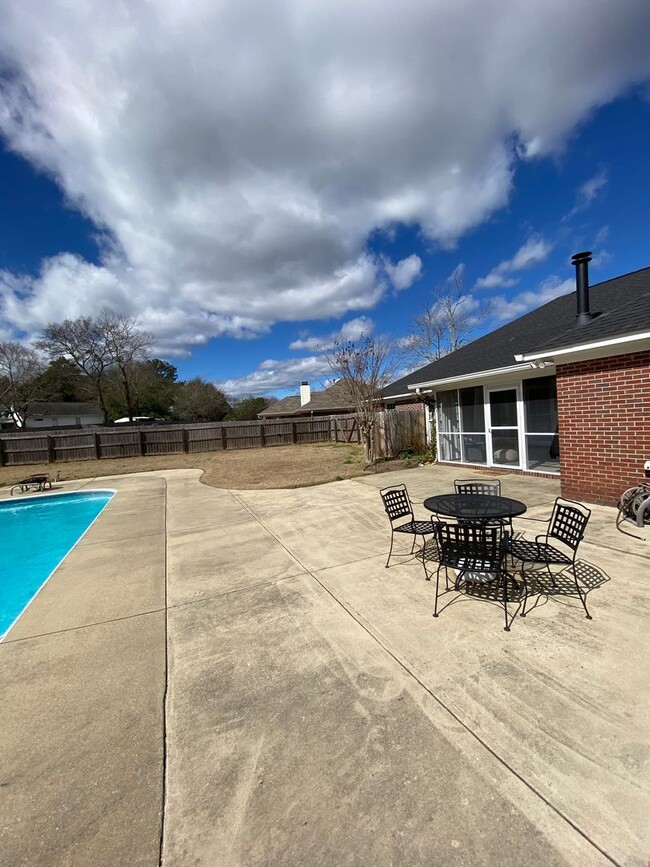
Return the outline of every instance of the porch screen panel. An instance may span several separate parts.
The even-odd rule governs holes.
[[[439,456],[442,461],[460,461],[460,425],[458,393],[455,389],[438,393],[438,422],[439,444]]]
[[[483,388],[480,386],[460,389],[461,424],[462,434],[461,440],[462,444],[462,461],[468,463],[487,464],[487,458],[485,423],[485,413]]]
[[[526,425],[526,439],[527,465],[529,469],[547,470],[554,472],[559,470],[559,445],[558,434],[556,380],[554,376],[524,380],[523,391]]]

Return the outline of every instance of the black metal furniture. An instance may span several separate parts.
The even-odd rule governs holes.
[[[382,489],[380,493],[391,527],[391,541],[389,553],[385,566],[388,568],[393,548],[394,537],[396,533],[410,535],[413,539],[410,555],[414,553],[417,536],[421,536],[424,545],[425,537],[434,533],[434,526],[431,520],[415,520],[412,504],[405,484]]]
[[[485,525],[495,523],[495,519],[511,519],[526,512],[527,506],[522,502],[511,498],[475,493],[440,494],[425,499],[423,505],[429,511],[438,515],[455,518],[464,523],[475,523]]]
[[[562,572],[567,566],[571,568],[576,589],[588,619],[592,619],[587,608],[585,596],[579,585],[576,570],[576,559],[578,547],[584,536],[585,530],[592,511],[580,503],[558,497],[555,502],[546,533],[538,534],[533,542],[522,539],[514,539],[510,541],[509,552],[513,559],[522,561],[521,573],[524,578],[524,567],[526,562],[545,564],[553,586],[557,586],[555,578],[550,568],[551,564],[562,565]],[[526,598],[521,613],[522,618],[526,616]]]
[[[18,488],[22,494],[30,490],[41,492],[47,488],[52,489],[52,484],[48,473],[44,473],[42,474],[33,474],[27,478],[16,483],[12,487],[10,491],[10,495],[13,496],[14,490]]]
[[[454,480],[454,486],[457,494],[480,494],[488,496],[501,497],[501,482],[497,479],[471,479],[469,480]],[[505,527],[513,534],[512,517],[508,516],[503,518],[496,518],[489,522],[497,526],[501,525]]]
[[[505,617],[505,631],[510,631],[507,606],[508,580],[516,587],[514,579],[507,571],[504,564],[508,551],[508,535],[501,526],[489,526],[468,523],[452,524],[439,523],[435,525],[437,544],[437,556],[426,557],[427,547],[423,548],[423,564],[427,578],[430,578],[426,564],[430,560],[437,559],[435,602],[433,616],[438,618],[438,601],[440,593],[440,570],[445,567],[446,585],[445,593],[450,590],[448,568],[456,570],[457,576],[454,583],[454,590],[460,590],[463,585],[469,590],[472,586],[495,584],[497,591],[499,581],[503,583],[502,603]]]

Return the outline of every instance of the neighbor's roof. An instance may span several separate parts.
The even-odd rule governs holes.
[[[439,359],[388,385],[383,392],[384,399],[409,392],[407,386],[476,374],[516,366],[515,356],[541,352],[650,331],[650,267],[590,286],[590,311],[600,314],[587,324],[580,326],[576,324],[576,292],[564,295]]]
[[[35,415],[54,417],[66,416],[97,415],[104,417],[102,411],[98,403],[88,402],[62,402],[34,401],[27,405],[26,412],[28,416],[37,416]]]
[[[353,408],[354,404],[347,382],[344,380],[340,380],[324,391],[312,394],[311,400],[303,406],[296,410],[296,414],[308,414],[312,412],[334,412],[338,410],[348,410]]]
[[[294,415],[296,410],[300,409],[301,403],[300,395],[292,395],[277,401],[264,410],[258,413],[258,417],[262,418],[275,417],[279,417],[287,415]]]

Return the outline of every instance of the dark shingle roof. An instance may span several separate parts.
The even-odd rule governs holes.
[[[311,400],[306,404],[298,409],[297,413],[304,414],[308,414],[312,412],[333,412],[352,409],[354,404],[347,384],[345,380],[340,380],[324,391],[312,394]]]
[[[407,385],[463,376],[515,365],[515,355],[543,352],[650,330],[650,267],[590,286],[590,310],[599,315],[583,327],[576,324],[576,292],[564,295],[439,359],[388,385],[383,392],[383,398],[387,398],[408,392]]]
[[[258,413],[258,417],[264,418],[273,417],[279,417],[287,415],[294,415],[296,410],[300,409],[301,404],[299,395],[291,395],[272,404],[266,409]]]

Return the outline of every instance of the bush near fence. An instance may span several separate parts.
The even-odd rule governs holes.
[[[356,416],[349,414],[340,416],[276,419],[257,422],[232,422],[193,424],[137,425],[58,430],[14,432],[0,435],[0,466],[8,466],[158,455],[239,449],[322,442],[357,443],[361,441]],[[379,457],[394,457],[407,446],[425,447],[425,424],[422,409],[409,411],[380,413],[378,419]]]

